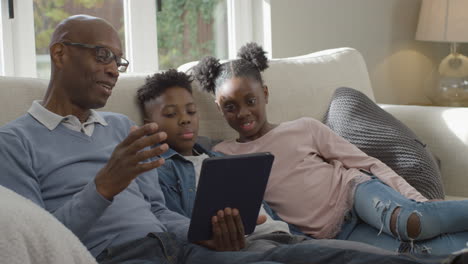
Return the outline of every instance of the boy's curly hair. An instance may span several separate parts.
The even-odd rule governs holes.
[[[140,87],[137,92],[137,98],[140,105],[143,106],[145,102],[153,99],[158,97],[162,94],[169,88],[177,86],[185,89],[192,94],[192,86],[191,88],[192,77],[182,72],[180,72],[174,69],[169,69],[169,70],[149,76],[145,79],[145,84]]]
[[[199,82],[202,89],[207,92],[215,94],[216,88],[221,86],[226,80],[236,77],[249,77],[258,81],[263,85],[263,80],[261,76],[262,71],[268,68],[268,60],[262,47],[255,43],[248,43],[239,50],[238,55],[238,59],[228,62],[220,64],[218,59],[211,56],[203,58],[194,69],[194,76]]]
[[[160,96],[168,89],[172,87],[180,87],[186,89],[192,95],[192,88],[191,84],[193,80],[191,76],[182,72],[180,72],[175,69],[169,69],[169,70],[149,76],[145,79],[145,84],[140,87],[137,91],[137,98],[141,109],[145,115],[144,106],[145,103]]]

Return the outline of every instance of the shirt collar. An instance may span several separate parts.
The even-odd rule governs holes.
[[[166,159],[166,160],[171,158],[176,155],[177,155],[183,158],[183,156],[181,155],[176,151],[171,148],[168,149],[168,150],[160,155],[162,158]]]
[[[90,111],[91,113],[87,121],[85,122],[92,122],[100,124],[104,126],[107,126],[108,124],[102,116],[96,111],[92,109]]]
[[[160,156],[165,159],[169,159],[176,155],[184,159],[185,159],[185,157],[176,151],[171,148],[170,148],[165,152],[160,155]],[[198,152],[201,154],[208,154],[208,151],[200,145],[197,143],[196,142],[193,148]]]
[[[42,100],[35,100],[32,104],[28,111],[28,113],[32,116],[38,121],[50,130],[54,130],[66,117],[64,117],[50,111],[43,106],[42,105]],[[91,109],[90,111],[91,113],[86,122],[89,123],[93,122],[98,123],[106,127],[108,124],[100,114],[96,111]]]

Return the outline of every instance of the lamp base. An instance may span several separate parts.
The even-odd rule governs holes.
[[[436,71],[433,70],[432,83],[435,84],[434,91],[430,97],[434,104],[445,106],[468,106],[468,57],[458,53],[450,53],[447,57],[443,59]]]

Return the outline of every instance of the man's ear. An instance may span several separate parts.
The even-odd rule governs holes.
[[[63,68],[65,56],[65,46],[61,43],[54,43],[50,48],[51,59],[53,64],[54,65],[58,68]]]
[[[263,86],[263,90],[265,98],[265,102],[266,104],[268,103],[269,93],[268,87],[265,85]]]

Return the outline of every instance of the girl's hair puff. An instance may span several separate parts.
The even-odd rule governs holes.
[[[249,43],[248,42],[245,46],[241,47],[237,55],[239,58],[250,62],[257,67],[257,69],[261,72],[268,68],[268,60],[266,56],[266,53],[261,46],[253,42]]]
[[[239,59],[220,64],[218,59],[210,56],[203,58],[194,69],[194,76],[199,82],[202,89],[207,92],[215,94],[217,88],[221,86],[227,80],[237,77],[242,77],[251,78],[260,82],[263,86],[263,80],[261,76],[261,72],[268,68],[268,60],[262,47],[255,43],[248,43],[239,50],[238,55]]]
[[[205,91],[209,93],[215,93],[215,81],[219,73],[221,65],[219,62],[219,60],[211,56],[206,56],[208,57],[203,58],[194,69],[193,75],[197,79],[200,84],[200,87]]]

